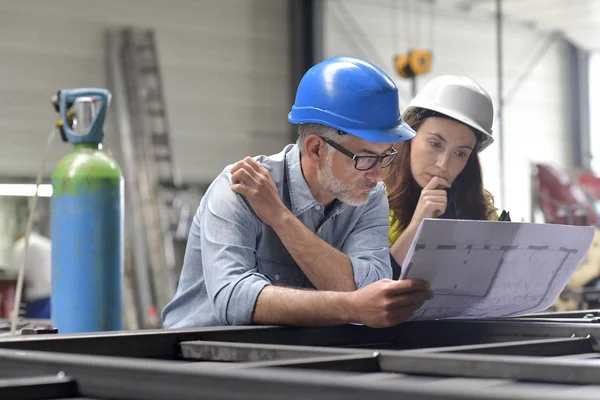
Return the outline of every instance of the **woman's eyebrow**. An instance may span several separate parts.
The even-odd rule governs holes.
[[[447,143],[447,142],[440,134],[432,132],[428,132],[429,135],[437,137],[439,140],[445,142],[443,143]],[[473,149],[473,147],[468,145],[461,145],[456,147],[461,148],[463,148],[468,149],[472,151]]]

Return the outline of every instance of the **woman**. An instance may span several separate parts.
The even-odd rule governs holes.
[[[431,80],[409,104],[402,117],[417,133],[415,139],[397,144],[398,155],[391,166],[386,181],[390,210],[390,226],[389,237],[395,278],[400,277],[400,268],[423,218],[437,218],[483,220],[498,219],[491,194],[484,189],[478,153],[492,143],[493,104],[489,95],[481,86],[469,78],[446,75]]]

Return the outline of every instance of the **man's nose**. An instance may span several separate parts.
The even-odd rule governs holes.
[[[384,176],[383,169],[381,166],[381,162],[377,162],[377,163],[374,167],[367,171],[366,172],[366,177],[374,181],[375,181],[379,182],[384,180]]]

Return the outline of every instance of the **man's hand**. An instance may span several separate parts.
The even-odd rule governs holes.
[[[238,162],[231,168],[232,180],[232,190],[246,197],[257,216],[266,224],[271,226],[288,211],[281,200],[276,186],[268,170],[250,157],[246,157],[245,159]]]
[[[439,177],[433,177],[430,181],[422,190],[419,200],[411,221],[410,225],[413,225],[415,228],[419,226],[422,220],[426,218],[436,218],[440,216],[445,212],[447,205],[447,192],[443,189],[450,188],[450,184],[446,179]]]
[[[408,279],[404,280],[394,280],[384,279],[366,286],[350,294],[351,315],[355,315],[356,322],[375,328],[390,327],[409,320],[416,311],[423,305],[425,301],[433,298],[433,293],[429,288],[429,283],[425,281]]]

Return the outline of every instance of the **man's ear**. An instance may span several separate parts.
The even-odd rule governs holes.
[[[326,149],[324,141],[317,134],[311,134],[306,137],[304,144],[305,148],[305,155],[312,160],[315,164],[319,164],[320,157],[325,157],[327,149]]]

